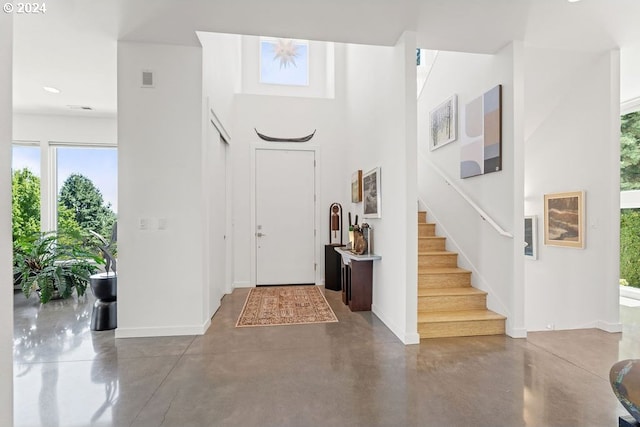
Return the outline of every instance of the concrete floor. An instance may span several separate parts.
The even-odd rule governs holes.
[[[640,308],[620,307],[625,326],[623,334],[610,334],[596,329],[530,333],[528,339],[512,339],[505,336],[433,339],[414,346],[405,346],[370,312],[351,313],[341,302],[339,292],[325,291],[340,323],[292,326],[241,328],[233,327],[249,290],[241,289],[225,297],[206,335],[196,336],[115,340],[113,331],[91,332],[89,326],[93,299],[56,301],[41,307],[34,297],[29,301],[17,292],[15,296],[15,355],[14,360],[15,426],[141,426],[187,427],[194,426],[440,426],[581,426],[617,426],[617,416],[627,414],[612,393],[607,376],[612,363],[625,358],[640,358]]]

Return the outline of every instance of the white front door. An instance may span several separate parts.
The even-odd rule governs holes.
[[[256,191],[256,285],[269,285],[315,283],[315,151],[256,149],[255,187]]]

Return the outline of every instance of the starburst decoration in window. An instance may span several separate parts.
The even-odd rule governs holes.
[[[289,39],[277,39],[277,40],[274,46],[274,54],[273,61],[280,61],[280,68],[286,68],[290,65],[297,67],[295,60],[295,58],[299,55],[298,51],[298,47],[293,40]]]

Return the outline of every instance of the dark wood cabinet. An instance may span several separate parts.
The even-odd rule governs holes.
[[[341,291],[341,255],[335,251],[335,247],[343,247],[342,245],[325,245],[325,289],[337,291]]]
[[[373,261],[381,258],[376,255],[355,255],[344,249],[335,249],[341,256],[341,274],[342,300],[344,304],[349,305],[350,311],[370,311],[372,303],[372,289],[373,267]]]
[[[345,305],[349,305],[349,298],[350,284],[351,274],[350,267],[349,263],[341,262],[341,281],[342,297],[342,301]]]
[[[348,283],[349,287],[348,298],[348,302],[349,308],[353,311],[370,311],[372,302],[372,278],[373,262],[372,260],[364,261],[356,261],[352,260],[349,267],[350,276]]]

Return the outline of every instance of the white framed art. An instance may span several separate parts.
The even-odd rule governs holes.
[[[531,259],[537,259],[537,237],[538,233],[537,228],[537,216],[533,215],[534,216],[525,216],[524,221],[524,256]]]
[[[380,167],[376,167],[362,175],[363,203],[363,218],[380,218],[381,214],[380,210],[381,206],[381,182]]]
[[[456,140],[457,136],[457,95],[454,94],[439,105],[429,113],[429,132],[430,150],[434,150],[439,148]]]

